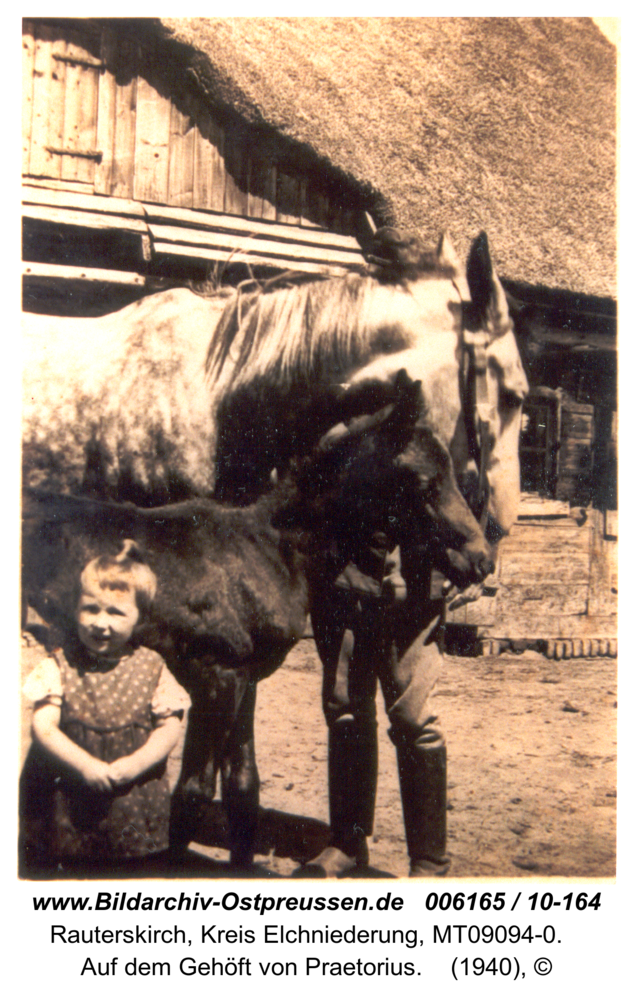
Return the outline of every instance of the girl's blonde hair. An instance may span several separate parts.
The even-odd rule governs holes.
[[[155,575],[145,561],[135,541],[130,539],[125,539],[121,550],[116,556],[102,555],[90,561],[85,567],[80,576],[80,587],[85,590],[95,589],[134,592],[137,605],[142,616],[148,614],[157,589],[157,581]]]

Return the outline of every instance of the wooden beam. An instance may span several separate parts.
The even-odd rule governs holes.
[[[33,219],[55,223],[59,225],[75,226],[85,228],[108,229],[123,231],[128,231],[147,234],[148,228],[144,221],[124,216],[76,211],[45,206],[25,205],[23,209],[23,216]]]
[[[28,188],[40,188],[46,190],[75,193],[84,193],[92,191],[92,185],[83,182],[63,180],[59,180],[52,178],[41,178],[25,175],[22,182],[30,187]]]
[[[352,252],[361,260],[361,249],[354,237],[336,234],[326,230],[274,223],[225,214],[198,211],[153,204],[145,204],[144,209],[150,223],[166,222],[180,224],[189,228],[198,226],[212,232],[225,232],[242,233],[249,236],[255,234],[259,236],[285,242],[327,247]]]
[[[48,207],[60,210],[85,211],[90,214],[101,213],[105,215],[146,219],[153,224],[165,222],[172,225],[175,230],[180,229],[182,242],[193,243],[199,233],[229,233],[247,237],[254,237],[297,246],[318,247],[324,250],[330,249],[348,254],[346,263],[362,263],[362,254],[358,243],[353,237],[336,234],[322,229],[294,226],[206,211],[153,204],[145,204],[131,199],[100,196],[84,193],[79,190],[45,186],[30,181],[22,188],[22,197],[24,205]]]
[[[146,276],[135,273],[93,268],[83,268],[71,266],[26,262],[22,263],[22,274],[24,278],[44,278],[68,281],[83,281],[91,283],[104,283],[108,284],[143,287],[146,283]]]
[[[346,266],[358,266],[361,262],[361,256],[345,251],[308,244],[285,243],[263,238],[258,234],[236,234],[197,230],[190,230],[179,227],[156,225],[150,222],[148,226],[150,233],[155,241],[168,242],[178,245],[195,246],[230,252],[256,253],[289,259],[308,260]]]
[[[223,262],[227,264],[248,263],[253,266],[266,266],[278,269],[301,271],[311,273],[327,274],[333,276],[342,276],[350,272],[348,268],[290,258],[275,258],[250,252],[246,253],[241,251],[229,252],[214,248],[207,248],[187,246],[175,246],[174,244],[157,242],[154,246],[154,254],[172,257],[186,257],[204,261],[209,260]]]
[[[545,349],[554,349],[561,348],[567,351],[616,351],[616,336],[612,331],[600,332],[589,330],[581,331],[576,329],[548,328],[535,325],[531,329],[531,340]],[[606,323],[603,317],[601,322]]]
[[[34,187],[25,184],[22,189],[22,200],[24,204],[51,206],[56,208],[85,210],[89,212],[102,212],[108,214],[128,215],[139,218],[145,218],[145,210],[142,204],[129,199],[102,196],[71,191]]]

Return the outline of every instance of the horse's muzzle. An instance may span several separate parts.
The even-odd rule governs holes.
[[[481,582],[495,570],[495,563],[492,550],[486,542],[470,549],[469,544],[460,550],[446,549],[446,564],[442,568],[449,580],[461,589],[472,584]]]

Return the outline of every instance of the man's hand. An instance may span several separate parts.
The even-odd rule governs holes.
[[[443,593],[447,601],[449,599],[448,610],[454,611],[468,603],[476,601],[482,596],[485,586],[485,581],[468,586],[462,591],[458,591],[456,587],[447,583],[443,589]]]

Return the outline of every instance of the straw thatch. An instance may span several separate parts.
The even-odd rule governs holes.
[[[372,196],[379,221],[390,219],[417,232],[427,242],[434,241],[441,230],[449,230],[462,256],[480,227],[488,231],[500,273],[511,279],[602,296],[615,295],[615,159],[616,53],[589,18],[188,18],[145,21],[143,27],[170,40],[209,99],[238,113],[245,121],[288,139],[287,156],[300,155],[317,167],[334,170]]]

